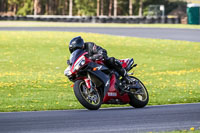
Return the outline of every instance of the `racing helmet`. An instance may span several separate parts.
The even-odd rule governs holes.
[[[70,41],[69,45],[69,49],[70,53],[71,53],[78,49],[83,49],[84,45],[84,40],[80,37],[82,36],[77,36],[79,37],[75,37]]]

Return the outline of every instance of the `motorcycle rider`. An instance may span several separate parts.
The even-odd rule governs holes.
[[[75,37],[70,41],[69,45],[69,49],[70,53],[71,53],[77,49],[82,49],[88,52],[89,58],[93,60],[99,60],[104,59],[105,65],[110,68],[114,68],[120,75],[123,79],[124,78],[127,83],[131,83],[131,80],[126,71],[122,66],[120,61],[117,59],[113,57],[108,57],[107,55],[107,51],[101,47],[96,45],[95,43],[91,42],[84,42],[84,40],[80,37],[82,36],[77,36],[79,37]]]

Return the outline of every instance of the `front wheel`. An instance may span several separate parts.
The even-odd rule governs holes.
[[[137,108],[141,108],[147,105],[149,100],[149,97],[148,92],[146,88],[142,82],[138,79],[136,77],[130,76],[132,80],[138,83],[138,84],[141,88],[137,90],[138,89],[134,89],[134,88],[130,90],[131,93],[129,94],[130,102],[129,104],[134,107]]]
[[[86,108],[90,110],[98,110],[100,108],[102,101],[101,95],[100,94],[98,90],[96,89],[92,90],[92,91],[86,87],[86,85],[84,81],[82,80],[77,80],[74,85],[74,89],[73,87],[75,95],[79,102]]]

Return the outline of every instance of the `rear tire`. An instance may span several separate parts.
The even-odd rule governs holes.
[[[132,79],[137,80],[142,88],[141,91],[142,91],[141,95],[139,94],[129,94],[130,102],[129,104],[134,107],[137,108],[142,108],[146,106],[148,104],[149,98],[148,92],[146,88],[142,82],[138,79],[136,77],[130,76]],[[132,91],[134,92],[134,88]]]
[[[101,106],[102,100],[101,93],[97,90],[94,91],[95,94],[93,95],[89,94],[89,90],[90,89],[86,88],[85,82],[82,80],[77,80],[76,82],[75,80],[74,89],[73,87],[75,95],[79,102],[86,108],[90,110],[98,110]]]

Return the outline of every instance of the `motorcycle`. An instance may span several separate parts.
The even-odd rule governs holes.
[[[77,49],[71,54],[70,58],[67,62],[68,66],[64,72],[65,76],[66,76],[74,83],[73,88],[75,95],[79,102],[86,108],[90,110],[98,110],[101,106],[101,104],[129,104],[136,108],[141,108],[147,105],[149,98],[148,92],[146,88],[142,82],[134,76],[129,76],[131,81],[128,85],[126,82],[115,70],[110,69],[104,65],[104,60],[96,60],[94,61],[90,59],[87,52],[81,49]],[[126,69],[127,72],[138,65],[134,63],[133,57],[129,59],[124,59],[120,60],[122,67]],[[134,75],[132,73],[128,75]]]

